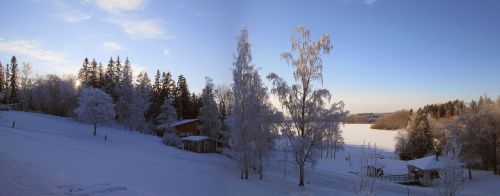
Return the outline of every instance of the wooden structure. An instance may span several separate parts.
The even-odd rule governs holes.
[[[412,179],[414,179],[424,186],[432,186],[433,181],[439,178],[439,173],[441,169],[445,168],[450,167],[457,164],[464,165],[461,163],[455,162],[444,157],[440,157],[436,155],[431,155],[433,156],[429,156],[414,160],[408,161],[408,176]]]
[[[182,140],[184,145],[184,149],[187,150],[195,152],[202,153],[218,152],[217,143],[218,142],[210,138],[203,136],[189,136],[182,138]]]
[[[167,130],[172,128],[173,126],[175,129],[175,134],[180,137],[195,136],[200,134],[199,130],[198,129],[198,119],[183,119],[185,120],[176,121],[169,125],[165,124],[158,126],[158,132],[162,132],[161,133],[162,136]]]

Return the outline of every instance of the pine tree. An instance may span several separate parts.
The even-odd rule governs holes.
[[[1,62],[0,63],[0,93],[2,93],[2,95],[5,95],[5,75],[4,68]],[[0,101],[2,101],[1,99],[3,98],[0,98]]]
[[[122,70],[121,65],[122,67],[121,63],[120,58],[118,55],[115,65],[115,72],[114,77],[115,75],[114,82],[116,85],[120,84],[122,74],[120,73],[122,73],[121,68]]]
[[[88,86],[90,82],[89,77],[90,70],[89,61],[87,57],[86,57],[78,74],[78,78],[80,81],[82,87],[86,87]]]
[[[166,96],[170,96],[174,97],[175,87],[175,81],[173,80],[171,75],[170,72],[165,73],[165,72],[162,73],[160,98],[163,101]]]
[[[99,88],[99,80],[98,71],[98,67],[97,63],[95,59],[92,59],[90,66],[88,75],[89,79],[89,86],[93,88]]]
[[[120,75],[120,82],[117,90],[118,100],[116,104],[116,108],[118,120],[125,125],[126,128],[131,128],[132,126],[130,117],[130,109],[132,101],[134,95],[134,91],[132,81],[132,72],[129,60],[127,57]]]
[[[189,109],[190,103],[190,94],[186,80],[186,78],[182,75],[181,74],[178,78],[176,93],[177,95],[175,105],[177,109],[178,119],[183,119],[183,118],[188,116]]]
[[[163,101],[163,100],[160,99],[161,95],[160,96],[162,86],[160,82],[161,75],[159,70],[157,70],[157,72],[155,76],[154,83],[152,87],[152,90],[150,94],[150,103],[151,103],[150,107],[147,112],[146,118],[151,122],[157,125],[156,118],[161,111],[160,107]]]
[[[4,87],[5,93],[3,102],[5,103],[9,103],[10,91],[10,65],[8,64],[6,65],[5,76],[5,80]]]
[[[17,61],[15,56],[13,56],[11,60],[11,64],[12,68],[11,67],[10,86],[10,92],[9,103],[17,103],[19,102],[18,95],[18,86],[19,88],[18,80],[18,66]]]
[[[105,74],[103,68],[103,66],[101,62],[99,62],[98,71],[98,88],[103,89],[105,81]]]
[[[104,78],[104,84],[103,88],[106,93],[111,95],[113,99],[114,103],[115,102],[117,101],[117,97],[115,92],[116,88],[115,77],[115,62],[114,62],[112,57],[111,56],[107,66]]]

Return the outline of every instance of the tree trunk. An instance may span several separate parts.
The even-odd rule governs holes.
[[[262,162],[262,153],[263,152],[259,151],[259,179],[261,180],[263,179],[263,175]]]
[[[468,168],[469,180],[472,180],[471,171],[471,169],[469,165]]]
[[[336,157],[336,150],[337,152],[336,146],[333,151],[333,159],[337,158]]]
[[[300,164],[299,167],[299,174],[300,172],[299,177],[299,186],[302,186],[303,188],[304,184],[304,164]]]
[[[96,125],[98,124],[94,123],[93,126],[93,136],[96,136]]]
[[[244,179],[248,179],[248,177],[249,169],[248,156],[245,152],[245,157],[244,172]]]

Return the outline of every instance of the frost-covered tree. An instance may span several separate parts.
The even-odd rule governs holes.
[[[399,154],[401,159],[405,160],[421,158],[425,156],[434,152],[433,137],[431,133],[431,129],[429,120],[428,115],[420,109],[412,115],[409,124],[408,128],[402,133],[397,136],[396,150]]]
[[[32,108],[32,104],[33,98],[32,94],[33,86],[33,79],[31,76],[32,72],[31,65],[28,63],[23,63],[23,65],[20,80],[20,98],[21,108],[26,111]]]
[[[314,161],[314,157],[312,153],[319,144],[323,141],[327,128],[333,124],[329,122],[341,122],[344,115],[342,104],[333,104],[329,107],[328,105],[331,97],[330,92],[326,89],[321,89],[314,86],[314,82],[323,82],[322,73],[323,67],[322,54],[329,54],[332,48],[329,35],[325,34],[317,41],[310,40],[309,30],[302,26],[296,28],[299,34],[299,37],[293,37],[291,50],[283,53],[281,58],[295,69],[293,73],[295,81],[295,84],[290,85],[276,74],[272,73],[266,78],[272,81],[274,87],[271,92],[277,96],[283,108],[286,112],[285,124],[286,124],[284,133],[288,140],[292,149],[295,161],[299,168],[299,186],[304,186],[304,167],[308,161]]]
[[[359,182],[359,186],[357,189],[357,195],[362,196],[370,196],[374,195],[374,190],[375,178],[371,176],[373,175],[372,171],[370,171],[369,166],[375,166],[377,163],[377,151],[376,146],[372,147],[369,143],[368,145],[363,144],[361,151],[360,163]]]
[[[212,78],[206,78],[206,84],[202,92],[201,98],[202,100],[202,107],[200,108],[199,115],[197,118],[200,122],[200,126],[199,127],[202,135],[205,135],[214,138],[218,138],[218,135],[221,128],[221,123],[219,119],[220,114],[214,97],[214,86]]]
[[[326,137],[329,149],[326,151],[330,153],[331,154],[329,154],[332,159],[332,156],[335,160],[336,156],[336,152],[340,150],[344,150],[344,139],[342,135],[342,131],[338,122],[337,123],[336,125],[333,125],[328,128],[327,129],[327,137]],[[327,154],[328,157],[328,153]]]
[[[113,120],[115,115],[114,107],[111,96],[103,91],[99,89],[91,88],[83,88],[78,99],[78,107],[75,111],[77,118],[82,121],[91,123],[93,126],[93,134],[95,137],[97,126],[99,125]]]
[[[267,88],[264,87],[258,72],[251,63],[252,55],[251,57],[250,45],[248,41],[248,30],[243,29],[237,41],[237,55],[233,64],[233,89],[234,101],[230,118],[231,136],[231,149],[235,158],[239,161],[240,169],[241,179],[248,179],[250,165],[258,165],[259,178],[262,178],[262,161],[265,157],[269,149],[273,147],[273,128],[276,124],[275,117],[276,113],[272,108],[269,102],[267,92]]]
[[[159,127],[166,129],[166,133],[171,133],[175,131],[175,130],[172,126],[172,125],[177,119],[177,115],[176,110],[173,104],[173,99],[171,96],[167,96],[163,102],[162,106],[161,107],[161,112],[157,117],[156,121],[160,124]],[[159,136],[163,136],[164,132],[158,132],[157,135]]]
[[[463,176],[463,165],[460,159],[461,146],[457,143],[455,135],[447,140],[447,142],[442,151],[443,156],[441,157],[443,164],[443,168],[439,172],[439,178],[436,178],[433,183],[436,191],[439,195],[444,196],[457,196],[462,189],[464,181]]]
[[[130,122],[133,129],[145,131],[149,128],[145,115],[151,103],[150,103],[149,99],[151,92],[151,87],[150,80],[146,72],[141,72],[137,77],[136,83],[135,90],[131,104],[130,109]]]
[[[219,117],[219,118],[221,122],[221,129],[220,136],[221,134],[221,139],[226,142],[226,146],[227,145],[231,134],[228,122],[228,117],[230,116],[233,104],[233,95],[232,91],[228,85],[218,85],[215,91],[215,96],[219,111],[220,116]]]
[[[484,169],[491,169],[498,175],[498,166],[499,158],[498,158],[500,146],[500,105],[498,105],[499,101],[495,102],[488,97],[485,96],[480,98],[480,99],[477,103],[473,102],[468,110],[466,114],[462,115],[459,123],[463,124],[463,129],[458,139],[458,141],[462,147],[462,158],[468,163],[474,163],[481,162]]]

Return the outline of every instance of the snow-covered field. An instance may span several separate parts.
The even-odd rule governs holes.
[[[290,163],[287,177],[283,177],[283,167],[279,164],[272,162],[266,168],[264,180],[258,180],[253,173],[248,180],[240,180],[236,163],[228,158],[218,154],[199,154],[177,149],[163,145],[157,137],[109,127],[98,127],[97,136],[92,136],[90,125],[78,122],[71,119],[40,114],[20,112],[6,112],[0,119],[0,195],[211,195],[353,195],[358,181],[354,175],[347,173],[345,155],[349,151],[353,161],[363,140],[369,142],[389,151],[392,144],[387,144],[396,132],[378,131],[381,133],[371,133],[367,125],[345,125],[344,136],[348,144],[345,151],[339,153],[336,160],[321,160],[317,166],[306,173],[306,188],[298,188],[295,169]],[[464,191],[472,195],[485,195],[500,192],[495,184],[500,184],[500,179],[486,172],[480,172]],[[375,190],[378,195],[406,195],[406,186],[384,182],[377,182]],[[428,188],[410,187],[410,195],[433,195],[433,190]],[[16,123],[15,128],[10,127],[14,119]],[[108,135],[108,141],[104,141],[104,135]]]

